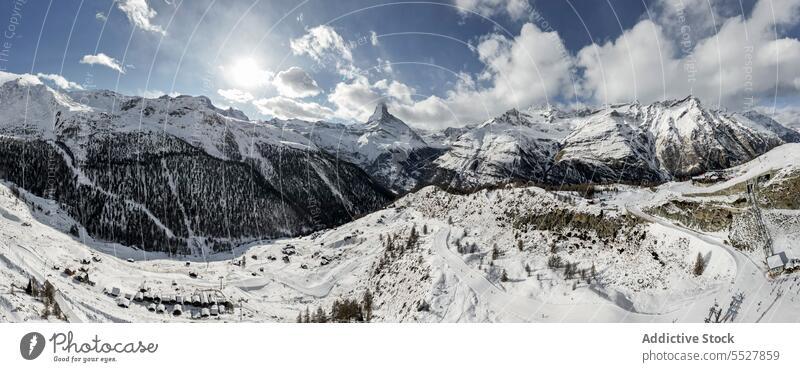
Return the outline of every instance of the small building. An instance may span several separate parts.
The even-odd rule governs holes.
[[[767,262],[768,272],[773,275],[781,274],[784,270],[787,262],[786,256],[784,252],[780,252],[767,258]]]
[[[130,304],[130,300],[124,297],[121,297],[117,299],[117,305],[120,307],[125,308],[129,308]]]
[[[201,299],[199,294],[196,294],[192,295],[192,304],[195,306],[200,306],[201,304]]]
[[[156,304],[152,303],[150,303],[147,308],[149,312],[155,312],[157,307]]]
[[[788,251],[784,252],[786,255],[786,262],[784,265],[785,270],[792,271],[799,269],[800,269],[800,258],[799,258],[791,251]]]
[[[175,304],[173,307],[172,313],[174,316],[178,316],[182,315],[182,305],[178,304]]]
[[[200,302],[202,306],[206,306],[209,304],[208,295],[205,293],[200,293]]]
[[[210,310],[207,308],[202,308],[200,314],[201,312],[201,317],[205,318],[210,316]]]
[[[121,293],[121,292],[120,288],[114,286],[109,294],[113,297],[118,297]]]
[[[213,316],[218,316],[219,314],[219,310],[217,305],[212,305],[210,308],[210,315]]]
[[[163,304],[159,304],[156,308],[156,313],[162,314],[163,313],[166,311],[166,306]]]

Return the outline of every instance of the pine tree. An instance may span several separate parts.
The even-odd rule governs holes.
[[[518,240],[517,245],[518,250],[521,252],[524,250],[523,244],[522,240]]]
[[[328,320],[324,310],[323,310],[321,306],[317,309],[315,316],[315,322],[320,323],[327,323]]]
[[[525,270],[528,276],[530,277],[531,275],[531,271],[532,271],[529,265],[529,264],[526,263],[525,268]]]
[[[371,292],[367,289],[363,296],[362,305],[364,312],[365,319],[367,322],[371,321],[372,315],[373,298]]]
[[[303,323],[302,311],[299,311],[296,321],[298,323]]]
[[[507,273],[505,269],[503,269],[501,276],[501,278],[500,278],[502,282],[507,282],[509,279],[507,275]]]
[[[310,312],[308,306],[307,306],[304,317],[304,322],[306,323],[310,323],[311,321]]]
[[[698,276],[702,275],[705,269],[705,263],[703,258],[701,254],[699,253],[698,253],[695,264],[693,270],[694,276]]]

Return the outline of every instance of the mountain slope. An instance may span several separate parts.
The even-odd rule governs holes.
[[[800,141],[800,134],[768,118],[752,113],[738,114],[705,108],[696,98],[690,96],[684,99],[659,102],[644,106],[637,103],[616,105],[596,110],[585,110],[566,113],[548,109],[532,110],[522,113],[512,110],[475,128],[464,131],[434,163],[438,170],[432,183],[459,188],[471,188],[513,181],[524,181],[556,185],[565,184],[624,182],[629,183],[658,183],[674,179],[684,179],[712,170],[724,169],[750,160],[783,143]]]
[[[281,121],[272,121],[274,125],[300,133],[316,146],[336,157],[358,165],[386,188],[396,193],[404,193],[416,187],[420,181],[424,179],[424,173],[429,163],[439,155],[440,150],[429,145],[417,133],[401,120],[390,114],[386,105],[382,103],[377,106],[367,123],[346,125],[322,122],[310,123],[297,120]]]
[[[69,96],[40,84],[27,85],[20,79],[0,85],[0,98],[4,103],[0,118],[0,178],[11,181],[39,196],[45,196],[62,203],[93,236],[150,250],[200,254],[226,249],[244,241],[307,233],[317,229],[338,225],[380,207],[392,196],[355,165],[336,159],[312,145],[302,144],[304,138],[298,134],[239,119],[242,113],[215,108],[207,98],[186,96],[151,99],[129,97],[106,91],[76,94],[83,104],[77,103]],[[27,108],[33,115],[20,114]]]

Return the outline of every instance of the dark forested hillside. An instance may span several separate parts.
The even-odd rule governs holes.
[[[255,239],[297,235],[340,224],[381,207],[389,201],[390,195],[361,170],[351,164],[336,160],[321,152],[266,144],[259,144],[260,157],[232,160],[216,158],[176,137],[167,134],[145,132],[98,135],[87,142],[85,159],[75,161],[70,148],[63,143],[0,138],[0,179],[8,180],[38,196],[49,197],[58,202],[95,237],[149,250],[176,254],[199,253],[207,248],[216,251],[229,249],[231,245]],[[227,151],[238,155],[238,150]]]

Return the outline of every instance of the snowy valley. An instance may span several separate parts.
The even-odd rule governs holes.
[[[0,86],[0,257],[0,321],[139,322],[224,321],[283,322],[306,321],[441,322],[736,322],[797,321],[800,305],[800,245],[800,134],[763,115],[708,109],[694,97],[645,105],[634,103],[577,111],[562,111],[552,108],[513,110],[485,122],[436,134],[415,131],[380,103],[367,123],[345,124],[291,120],[255,121],[234,109],[220,110],[205,98],[184,96],[147,99],[105,91],[63,92],[20,77]]]

